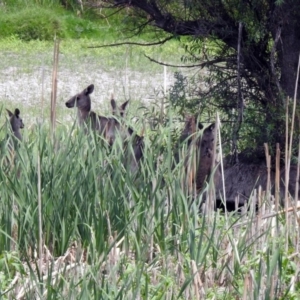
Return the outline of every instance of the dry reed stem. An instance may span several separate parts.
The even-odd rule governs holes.
[[[271,157],[269,153],[268,143],[264,143],[265,153],[266,158],[267,174],[267,183],[266,190],[268,194],[270,193],[270,189],[271,183],[270,184],[271,178],[270,178],[271,162]]]
[[[286,209],[281,210],[277,212],[269,213],[266,214],[261,216],[260,218],[263,219],[271,218],[283,214],[293,212],[296,208],[296,211],[300,210],[300,203],[299,205],[295,207],[293,206],[289,207]],[[233,228],[246,225],[251,221],[247,220],[242,222],[234,224],[232,227]],[[256,221],[257,217],[256,217],[252,220],[255,221]],[[246,213],[242,215],[246,215],[244,216],[248,215]]]
[[[252,294],[252,285],[251,276],[249,275],[245,275],[244,284],[243,298],[241,299],[245,300],[249,300],[251,299],[250,294]]]
[[[41,274],[42,272],[42,247],[43,243],[42,238],[43,235],[42,230],[42,207],[41,188],[41,176],[40,159],[40,155],[38,151],[37,171],[38,183],[37,181],[38,197],[38,209],[39,235],[39,246],[38,244],[39,252],[39,267]]]
[[[286,238],[285,239],[285,248],[287,252],[288,250],[288,236],[289,220],[289,216],[287,212],[287,207],[289,206],[288,197],[288,184],[289,174],[288,176],[289,167],[288,163],[289,159],[289,153],[288,142],[289,142],[288,138],[289,134],[288,117],[289,113],[288,108],[288,99],[287,97],[286,104],[286,132],[285,151],[285,198],[284,196],[285,210],[286,227],[285,234]]]
[[[191,266],[193,277],[193,283],[194,295],[195,295],[197,300],[203,299],[203,298],[205,294],[205,290],[204,292],[203,286],[198,269],[197,268],[196,263],[193,259],[191,262]]]
[[[216,117],[214,133],[214,141],[212,155],[212,163],[211,167],[212,173],[210,177],[210,184],[208,194],[208,199],[211,212],[213,211],[215,207],[216,197],[214,182],[215,172],[216,172],[215,167],[216,163],[216,153],[218,138],[219,135],[218,134],[220,126],[219,127],[219,123],[220,125],[219,116],[217,112]],[[226,207],[226,202],[225,205]]]
[[[56,109],[57,89],[57,76],[58,68],[59,48],[59,40],[55,38],[54,47],[53,65],[52,78],[52,82],[51,101],[51,117],[50,115],[51,122],[52,128],[51,126],[52,132],[52,138],[54,138],[54,136],[56,125],[56,121],[55,123],[56,117]]]
[[[294,208],[298,202],[299,183],[299,179],[300,161],[300,141],[299,139],[298,150],[298,155],[297,170],[296,181],[296,185],[294,201]],[[293,224],[295,225],[296,232],[295,237],[295,244],[296,252],[300,251],[299,250],[299,233],[300,221],[298,215],[295,210],[295,220],[297,220],[297,223]]]
[[[294,202],[297,203],[298,201],[299,184],[300,162],[300,137],[298,137],[299,141],[298,146],[298,152],[297,167],[296,182],[296,186],[294,198]]]
[[[42,87],[41,94],[41,110],[42,122],[44,119],[44,88],[45,74],[45,70],[44,65],[43,63],[42,70],[42,85],[41,89]]]
[[[280,146],[278,142],[276,145],[276,164],[275,169],[276,167],[275,174],[275,211],[278,212],[279,208],[280,184]]]
[[[151,263],[153,259],[154,245],[154,235],[152,234],[154,230],[154,217],[153,217],[155,213],[155,201],[152,201],[151,205],[150,222],[150,243],[149,256],[149,260]],[[153,178],[152,183],[152,193],[154,193],[156,189],[157,185],[157,181],[156,178]]]
[[[224,171],[223,156],[223,151],[222,144],[221,133],[220,129],[221,125],[220,123],[219,126],[217,133],[218,134],[219,146],[219,153],[220,161],[221,173],[222,185],[223,195],[221,195],[222,200],[223,198],[224,203],[226,203],[226,196],[225,179]],[[227,209],[225,204],[225,214],[226,222],[227,224],[228,218],[228,214]]]
[[[196,138],[195,137],[195,118],[194,116],[191,118],[192,122],[192,140],[189,151],[188,156],[188,167],[187,171],[188,177],[187,175],[188,182],[187,184],[188,188],[188,192],[191,196],[193,193],[194,188],[193,186],[195,182],[195,173],[196,175],[195,167],[197,158],[196,151],[197,151],[195,143]]]

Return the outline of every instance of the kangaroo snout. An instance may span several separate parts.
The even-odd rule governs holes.
[[[74,107],[74,103],[71,103],[68,101],[65,103],[66,107],[70,108]]]

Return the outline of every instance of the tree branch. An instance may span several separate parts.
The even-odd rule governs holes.
[[[276,75],[275,64],[275,58],[276,48],[279,40],[281,36],[281,26],[279,25],[277,29],[276,34],[270,56],[270,61],[271,73],[275,81],[277,87],[280,94],[282,94],[282,90],[279,81],[277,73]]]
[[[215,3],[210,7],[212,16],[211,20],[204,16],[200,16],[196,19],[190,20],[180,20],[173,14],[169,12],[164,12],[163,8],[158,7],[157,1],[149,0],[104,0],[103,2],[113,3],[115,7],[132,7],[140,10],[147,14],[147,19],[151,21],[151,25],[159,28],[169,33],[176,35],[186,36],[207,37],[216,36],[226,42],[231,47],[236,48],[237,40],[235,33],[238,28],[235,21],[229,16],[223,8],[221,2]],[[229,30],[224,31],[224,28],[228,28]]]
[[[143,55],[150,60],[152,62],[156,63],[160,65],[172,67],[185,68],[191,68],[200,67],[202,68],[211,65],[216,64],[214,63],[224,62],[227,60],[223,58],[218,58],[211,61],[204,62],[199,64],[189,65],[175,65],[161,62],[154,59],[150,57],[145,54]]]
[[[86,48],[95,48],[112,47],[126,45],[146,46],[148,46],[161,45],[174,38],[174,36],[170,36],[165,39],[157,42],[150,43],[146,43],[128,42],[117,43],[104,45],[98,46],[89,46]]]

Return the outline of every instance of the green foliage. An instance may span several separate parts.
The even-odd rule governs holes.
[[[16,3],[8,2],[3,11],[0,11],[0,28],[1,26],[0,38],[15,36],[24,41],[39,40],[49,41],[54,39],[54,37],[65,38],[93,37],[101,35],[100,30],[99,22],[90,20],[93,19],[90,14],[86,13],[86,18],[81,18],[73,12],[65,10],[58,4],[48,2],[43,4],[33,3],[24,6]]]
[[[11,252],[3,251],[0,255],[0,291],[2,291],[6,290],[18,272],[20,274],[25,274],[23,265],[19,259],[18,254],[17,252]]]
[[[1,18],[1,22],[2,32],[1,30],[2,37],[14,35],[25,41],[33,40],[37,39],[42,40],[53,40],[54,36],[60,37],[64,37],[65,31],[64,25],[62,23],[59,18],[54,15],[49,11],[40,7],[36,7],[34,10],[30,9],[26,9],[16,13],[10,14],[3,18]]]
[[[200,113],[201,109],[201,104],[200,100],[197,96],[193,91],[195,87],[189,82],[188,77],[184,75],[180,72],[174,72],[174,78],[175,80],[169,91],[169,97],[171,106],[174,108],[179,115],[184,116],[187,114],[191,114]],[[203,113],[202,116],[203,118]]]

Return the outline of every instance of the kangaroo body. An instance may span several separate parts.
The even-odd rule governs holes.
[[[216,192],[217,202],[224,198],[224,192],[223,185],[225,188],[225,193],[227,210],[231,211],[236,209],[236,204],[240,207],[244,206],[246,202],[248,202],[254,189],[258,189],[259,186],[264,192],[267,189],[268,175],[267,167],[264,161],[260,163],[254,163],[250,160],[241,159],[240,162],[233,165],[224,166],[224,185],[220,179],[216,187]],[[300,194],[298,190],[298,195],[295,195],[297,182],[297,165],[291,165],[289,175],[289,183],[287,187],[290,195],[294,198],[296,196],[300,200]],[[280,191],[280,199],[284,199],[285,189],[285,168],[283,167],[279,175],[280,179],[279,185]],[[272,195],[275,195],[275,171],[270,169],[270,191]],[[280,204],[284,205],[283,200]]]
[[[15,151],[19,145],[20,141],[22,141],[22,138],[21,129],[24,128],[24,124],[22,119],[20,116],[20,111],[17,107],[14,112],[13,114],[10,110],[6,109],[8,113],[9,119],[9,127],[10,132],[11,133],[7,134],[7,138],[5,141],[1,142],[1,150],[2,152],[7,154],[4,155],[3,165],[6,170],[10,170],[14,169],[16,158]],[[21,169],[17,168],[17,175],[19,178],[20,174],[20,170]]]
[[[24,124],[22,119],[20,116],[20,111],[17,107],[14,112],[14,113],[7,109],[8,114],[9,116],[9,120],[14,138],[10,136],[9,139],[9,148],[12,149],[14,148],[17,141],[17,140],[21,141],[22,139],[21,129],[24,128]]]

